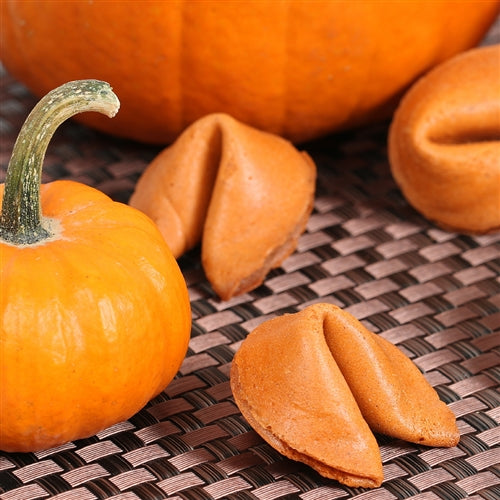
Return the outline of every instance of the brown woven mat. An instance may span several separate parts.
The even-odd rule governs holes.
[[[500,498],[500,234],[478,237],[449,233],[436,228],[407,205],[390,176],[385,147],[387,127],[383,125],[352,133],[345,133],[306,146],[321,170],[315,209],[296,252],[255,291],[224,303],[217,299],[204,277],[196,250],[179,261],[189,286],[193,313],[193,328],[189,351],[177,377],[166,390],[133,418],[89,438],[38,454],[0,454],[0,500],[27,500],[54,498],[61,500],[214,499],[281,499],[326,500],[353,498],[368,500],[416,499],[430,500],[466,498],[492,500]],[[457,416],[462,439],[456,448],[433,449],[380,437],[385,476],[383,486],[374,490],[353,489],[323,478],[307,467],[286,459],[261,440],[242,417],[233,400],[227,378],[232,356],[249,331],[266,317],[296,311],[314,301],[329,301],[344,307],[371,329],[398,345],[415,362]],[[160,149],[107,137],[73,123],[64,124],[50,145],[43,179],[69,178],[93,185],[121,201],[126,201],[141,171]],[[5,171],[15,137],[24,118],[36,100],[4,71],[0,90],[1,176]]]

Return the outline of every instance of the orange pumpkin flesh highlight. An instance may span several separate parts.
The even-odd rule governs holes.
[[[38,451],[91,435],[105,428],[130,417],[167,386],[178,370],[187,350],[191,322],[189,298],[185,282],[176,261],[153,222],[139,211],[111,199],[96,189],[70,181],[58,181],[40,186],[44,221],[51,221],[52,236],[33,244],[21,245],[0,240],[1,281],[0,382],[0,449],[7,451]],[[0,198],[3,202],[4,185],[0,189]]]
[[[37,2],[7,1],[1,3],[0,58],[10,72],[39,96],[66,81],[91,77],[110,82],[120,96],[123,110],[116,119],[109,121],[97,116],[80,117],[87,123],[114,134],[147,142],[170,143],[190,124],[209,113],[224,112],[251,126],[283,136],[295,142],[302,142],[342,129],[386,118],[391,114],[400,96],[413,81],[438,63],[478,44],[498,14],[499,0],[444,0],[385,2],[361,1],[220,1],[184,2],[74,2],[44,1],[42,10]]]

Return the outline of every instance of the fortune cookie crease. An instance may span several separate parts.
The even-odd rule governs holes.
[[[129,203],[147,214],[158,226],[176,258],[201,243],[202,267],[215,292],[224,300],[251,290],[261,284],[269,270],[280,265],[283,260],[295,250],[298,239],[304,230],[313,207],[316,177],[316,165],[305,152],[300,152],[288,141],[280,137],[245,125],[225,114],[211,114],[199,120],[187,128],[171,146],[163,150],[146,169],[139,180]]]
[[[444,229],[467,233],[486,233],[500,229],[500,45],[491,45],[470,50],[456,56],[436,67],[415,83],[403,97],[390,126],[388,144],[389,160],[393,176],[409,203],[424,216]]]
[[[244,339],[234,358],[231,368],[230,381],[235,401],[242,414],[261,437],[285,456],[311,466],[322,475],[353,487],[379,487],[383,480],[381,455],[373,432],[428,446],[450,447],[458,444],[459,436],[455,416],[409,358],[390,342],[368,330],[353,316],[334,305],[319,303],[308,307],[297,313],[279,316],[263,322]]]

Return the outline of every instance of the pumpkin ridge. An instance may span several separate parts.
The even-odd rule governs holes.
[[[292,118],[290,110],[291,106],[290,103],[293,102],[293,97],[290,85],[292,71],[290,69],[291,65],[290,50],[290,46],[292,38],[291,33],[290,21],[292,4],[288,3],[285,10],[285,17],[286,19],[285,23],[286,27],[285,42],[285,49],[283,69],[284,75],[284,85],[283,112],[282,126],[279,134],[285,137],[290,135],[290,123],[292,123]]]
[[[189,125],[204,115],[222,111],[251,126],[271,132],[283,130],[289,140],[300,143],[348,128],[386,119],[395,110],[397,96],[387,104],[387,96],[399,95],[423,69],[478,44],[499,13],[499,0],[482,1],[389,2],[375,11],[371,2],[315,2],[284,0],[223,2],[217,1],[191,2],[63,2],[46,0],[41,10],[36,2],[1,2],[3,28],[0,32],[2,62],[10,73],[39,96],[61,82],[91,75],[111,82],[118,89],[124,108],[122,114],[111,122],[95,115],[78,116],[79,121],[116,135],[148,143],[169,144]],[[370,61],[373,46],[382,49],[369,81],[356,80],[356,72]],[[297,44],[293,55],[285,56],[282,49],[285,33],[280,25],[288,3],[294,4],[287,17],[289,45]],[[361,89],[363,106],[353,110],[350,95],[354,86]],[[288,71],[283,82],[285,57],[291,58],[292,71]],[[443,47],[441,60],[430,54],[437,45]],[[343,68],[347,65],[355,72],[348,78]],[[436,25],[444,27],[446,37],[434,29]],[[428,37],[418,34],[427,29]],[[353,120],[343,120],[348,114]]]

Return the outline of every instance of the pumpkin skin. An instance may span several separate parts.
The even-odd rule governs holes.
[[[236,1],[174,1],[129,2],[77,1],[70,2],[45,1],[42,10],[37,2],[2,1],[1,59],[11,74],[23,82],[38,96],[66,81],[84,78],[97,78],[110,82],[120,96],[122,111],[115,121],[92,115],[79,118],[87,124],[116,135],[151,143],[170,143],[191,123],[210,113],[223,112],[251,126],[284,136],[294,142],[302,142],[340,130],[389,118],[402,94],[417,77],[444,60],[477,44],[485,34],[499,12],[500,1],[439,0],[387,2],[359,1]]]
[[[39,451],[88,436],[130,417],[167,386],[177,372],[186,354],[191,330],[190,302],[186,284],[176,261],[152,220],[132,207],[113,201],[105,194],[91,187],[71,181],[57,181],[39,186],[38,192],[43,214],[43,225],[50,235],[32,243],[20,244],[8,238],[4,218],[7,195],[10,165],[5,183],[0,186],[2,208],[0,250],[0,449],[11,452]]]
[[[17,247],[0,241],[1,285],[0,409],[2,424],[0,428],[0,449],[7,451],[36,451],[88,436],[130,417],[167,386],[177,372],[186,353],[190,334],[190,309],[186,286],[176,262],[151,220],[138,211],[113,201],[97,190],[72,181],[57,181],[42,186],[42,204],[46,216],[60,221],[60,237],[36,246]]]

